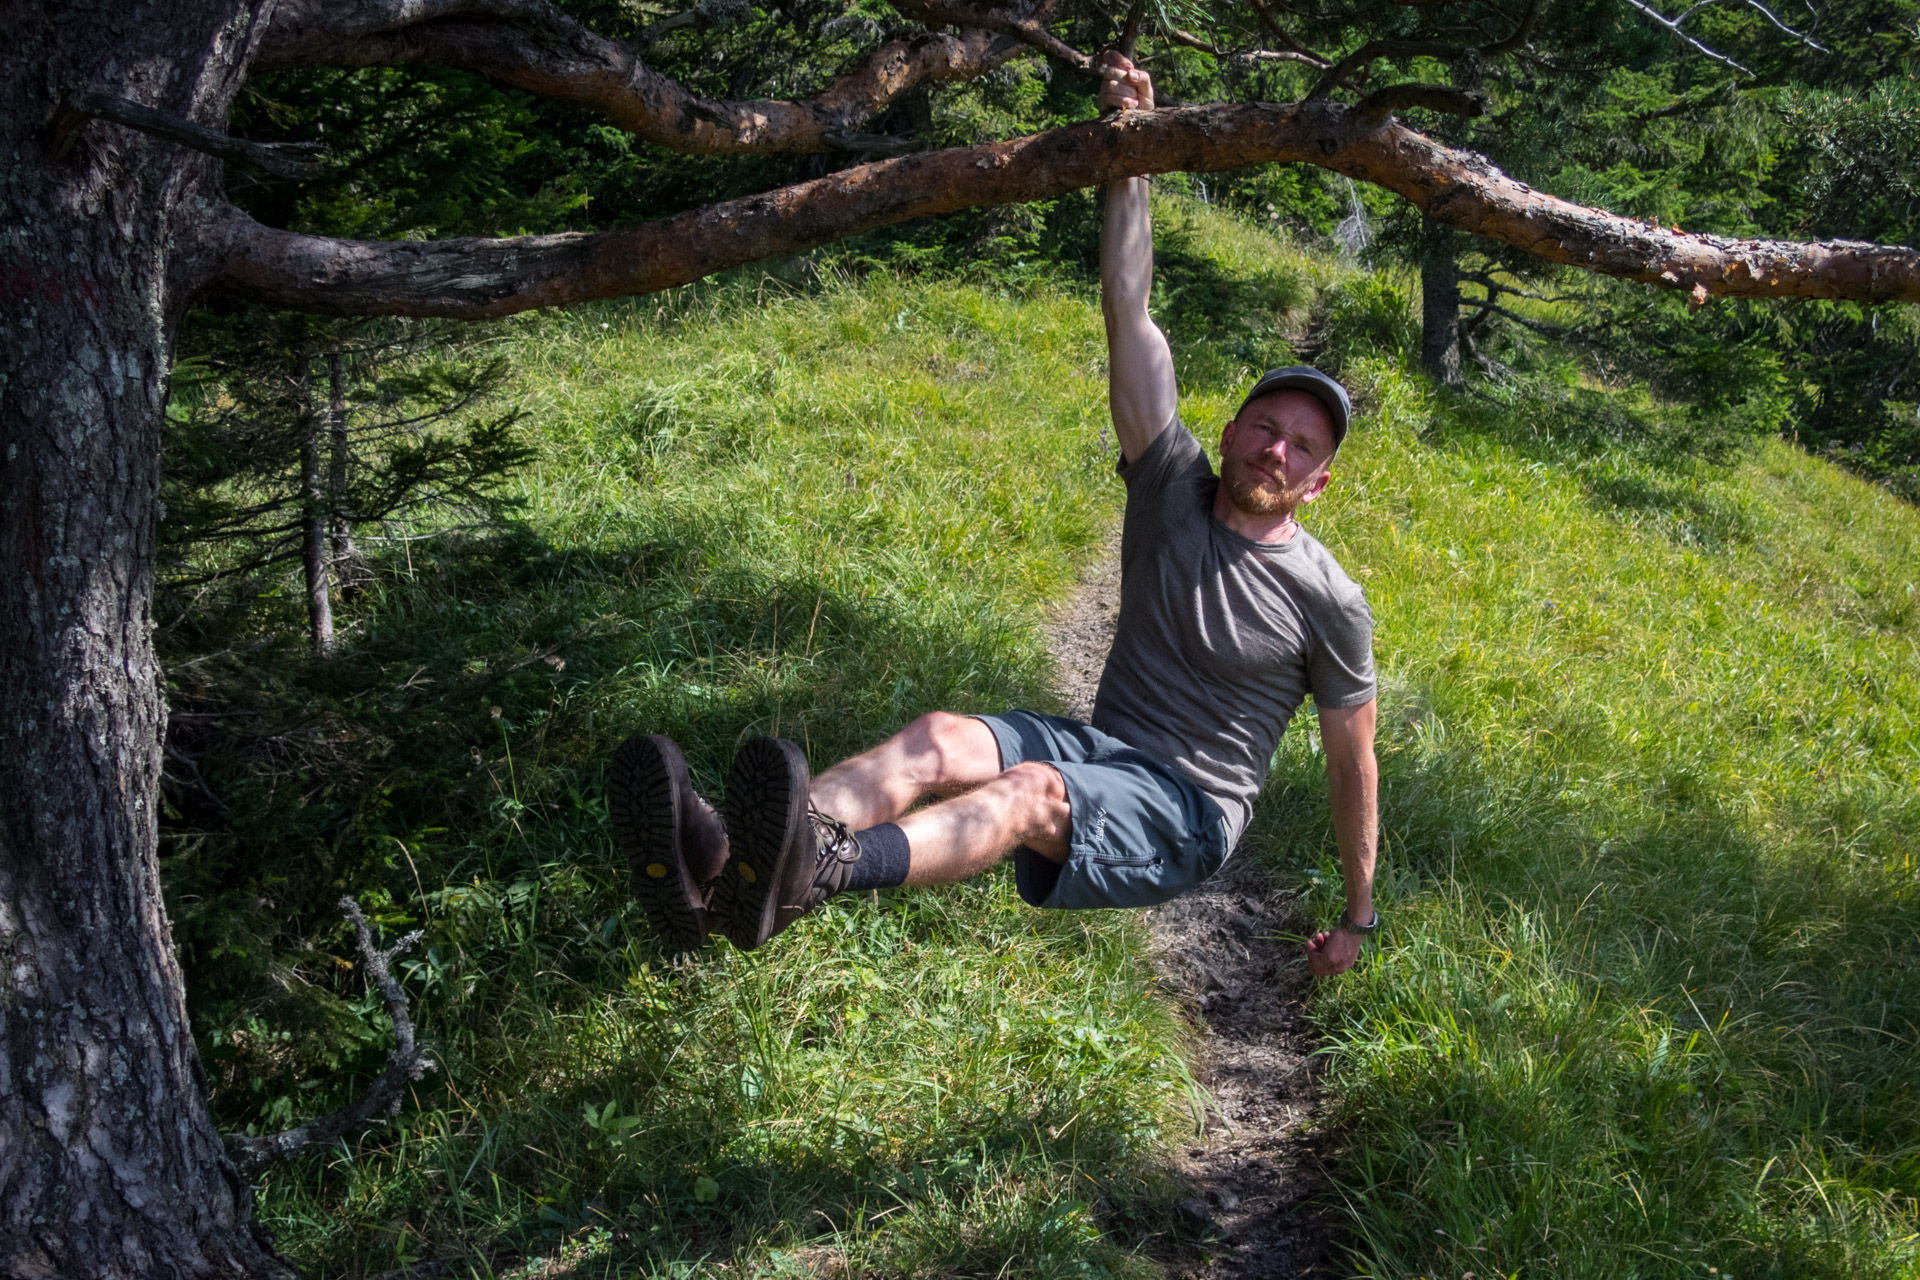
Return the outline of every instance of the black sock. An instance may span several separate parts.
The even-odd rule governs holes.
[[[855,838],[860,845],[861,855],[851,868],[846,891],[868,890],[893,887],[902,884],[907,877],[910,859],[909,841],[902,829],[894,823],[883,823],[856,833]]]

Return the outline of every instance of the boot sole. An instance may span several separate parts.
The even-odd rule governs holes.
[[[784,740],[762,737],[750,740],[738,752],[729,773],[725,803],[730,859],[715,890],[723,902],[715,905],[724,918],[724,934],[741,950],[755,950],[788,923],[779,919],[780,886],[786,883],[806,819],[809,775],[804,754],[798,746]]]
[[[707,942],[708,922],[698,886],[694,884],[681,856],[682,796],[690,784],[686,764],[676,745],[662,734],[626,738],[615,753],[610,770],[608,797],[612,831],[630,866],[634,894],[655,933],[676,951],[694,950]]]

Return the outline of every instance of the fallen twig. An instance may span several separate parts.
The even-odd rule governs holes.
[[[368,985],[381,993],[394,1026],[396,1043],[380,1076],[360,1098],[331,1114],[274,1135],[226,1135],[229,1153],[242,1173],[249,1176],[311,1147],[328,1145],[352,1131],[398,1111],[406,1086],[438,1067],[417,1044],[407,994],[390,972],[390,961],[424,935],[416,929],[382,952],[376,947],[370,926],[353,898],[342,897],[337,906],[354,926],[358,950],[367,975]]]

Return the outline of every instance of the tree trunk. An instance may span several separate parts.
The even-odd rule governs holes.
[[[0,196],[0,557],[0,748],[6,802],[0,804],[0,1275],[118,1277],[290,1275],[249,1225],[250,1189],[236,1173],[212,1121],[160,892],[155,843],[164,705],[151,638],[150,598],[159,471],[159,425],[183,290],[184,224],[217,193],[213,163],[117,126],[89,123],[64,159],[51,155],[46,123],[67,86],[101,84],[177,115],[224,120],[253,16],[241,3],[153,3],[134,17],[122,4],[15,6],[0,64],[0,153],[11,158]]]
[[[327,352],[329,387],[329,463],[328,506],[330,515],[331,557],[336,583],[345,591],[356,585],[356,549],[352,538],[347,491],[349,447],[344,353],[337,346]]]
[[[1457,257],[1458,234],[1452,227],[1423,216],[1421,230],[1422,336],[1422,364],[1429,377],[1438,385],[1456,387],[1463,385],[1459,328],[1459,279]]]
[[[301,474],[302,556],[311,645],[316,658],[331,658],[335,644],[329,586],[328,555],[328,498],[323,486],[321,421],[314,409],[309,381],[311,359],[303,349],[295,358],[292,379],[296,395]]]

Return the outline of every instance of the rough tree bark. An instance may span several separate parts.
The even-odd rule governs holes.
[[[1420,255],[1422,294],[1422,364],[1431,379],[1441,386],[1462,386],[1459,316],[1460,303],[1457,234],[1453,228],[1424,216],[1421,225]]]
[[[155,852],[164,704],[151,641],[150,600],[162,413],[174,330],[195,270],[169,242],[219,191],[216,163],[116,125],[93,122],[65,161],[50,159],[45,128],[55,97],[67,84],[116,83],[175,115],[222,124],[255,33],[254,10],[239,1],[185,0],[133,9],[110,0],[59,6],[11,6],[7,45],[0,52],[0,154],[9,157],[0,197],[0,577],[0,756],[6,799],[0,806],[0,1272],[10,1276],[162,1277],[291,1275],[249,1226],[250,1195],[212,1123],[162,901]]]

